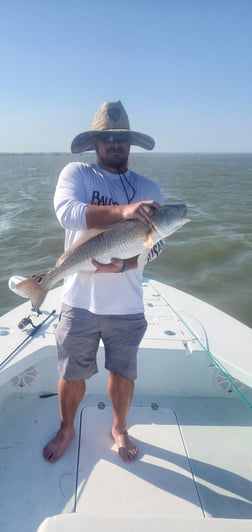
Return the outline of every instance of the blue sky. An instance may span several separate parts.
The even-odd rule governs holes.
[[[94,113],[103,101],[121,100],[129,115],[131,128],[149,134],[156,139],[156,152],[252,152],[252,0],[24,0],[0,0],[0,152],[69,151],[73,137],[83,131],[90,129]]]

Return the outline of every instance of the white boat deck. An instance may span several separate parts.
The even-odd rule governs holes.
[[[139,446],[140,452],[139,460],[134,464],[123,464],[118,458],[116,448],[113,444],[109,433],[112,417],[111,408],[100,410],[96,407],[88,407],[83,409],[81,426],[80,449],[79,453],[76,504],[76,512],[108,516],[114,515],[124,517],[138,515],[166,517],[168,511],[176,515],[182,512],[192,517],[202,516],[201,505],[193,479],[180,431],[174,413],[171,409],[164,407],[156,411],[148,407],[133,407],[130,416],[130,433]]]
[[[159,283],[147,284],[145,291],[146,310],[149,326],[139,351],[139,377],[136,382],[135,393],[129,417],[129,432],[139,445],[139,459],[134,463],[126,464],[120,460],[111,436],[112,412],[106,393],[106,373],[103,368],[103,349],[102,344],[98,354],[99,373],[88,382],[87,393],[76,416],[76,437],[71,443],[64,456],[55,464],[46,463],[42,456],[42,447],[58,429],[59,417],[56,390],[58,375],[54,341],[55,315],[38,333],[34,339],[30,339],[5,362],[8,355],[24,338],[24,334],[14,328],[12,312],[0,319],[0,331],[10,328],[10,334],[1,338],[0,368],[0,474],[1,478],[0,517],[0,531],[7,532],[75,532],[85,531],[122,532],[142,531],[170,532],[252,531],[252,416],[250,383],[252,378],[251,361],[251,349],[252,331],[232,319],[223,321],[222,331],[228,342],[216,345],[215,353],[223,365],[226,359],[235,379],[242,375],[242,382],[234,381],[241,396],[235,392],[230,382],[214,363],[208,353],[215,345],[214,326],[218,331],[218,319],[223,315],[217,311],[217,320],[206,319],[208,307],[176,291],[158,293]],[[50,294],[45,312],[55,308],[59,310],[58,289]],[[167,302],[174,304],[177,300],[179,309],[190,323],[189,329]],[[15,309],[15,324],[27,313],[28,303]],[[240,327],[245,343],[238,348],[236,333]],[[228,348],[232,352],[228,360]]]
[[[163,519],[172,518],[203,519],[210,518],[233,519],[252,519],[252,438],[251,413],[239,400],[214,398],[166,398],[154,397],[144,401],[136,397],[129,416],[129,432],[139,445],[140,454],[137,463],[124,464],[118,456],[110,433],[112,418],[111,409],[105,398],[88,396],[80,409],[76,424],[77,435],[60,461],[55,464],[49,464],[42,459],[42,446],[50,438],[58,424],[58,409],[57,396],[41,398],[32,394],[15,394],[8,402],[8,416],[1,421],[1,482],[4,487],[1,494],[0,529],[6,532],[16,532],[18,523],[20,532],[34,532],[45,517],[63,513],[73,512],[81,515],[121,519],[138,517]],[[1,412],[7,406],[2,403]],[[100,403],[106,408],[99,409]]]

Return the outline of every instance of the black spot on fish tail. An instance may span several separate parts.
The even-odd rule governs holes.
[[[38,310],[43,302],[47,294],[49,289],[42,284],[45,274],[39,274],[41,275],[34,276],[24,280],[18,283],[17,288],[23,292],[28,296],[31,301],[32,305],[35,310]]]

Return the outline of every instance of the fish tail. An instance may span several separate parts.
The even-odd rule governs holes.
[[[17,288],[26,294],[31,301],[32,305],[35,310],[38,310],[43,302],[50,288],[44,284],[44,287],[42,282],[46,274],[42,274],[40,275],[36,275],[24,280],[17,284],[16,288]]]

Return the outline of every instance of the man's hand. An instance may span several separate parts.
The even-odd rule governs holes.
[[[136,219],[147,225],[151,225],[151,217],[155,209],[160,210],[160,206],[155,200],[145,200],[129,204],[104,206],[92,205],[88,205],[86,211],[86,220],[88,229],[106,227],[123,220]]]
[[[147,225],[151,225],[151,218],[154,210],[160,210],[160,205],[156,201],[152,200],[147,200],[145,201],[141,201],[126,205],[123,205],[123,210],[122,212],[124,220],[129,219],[137,219]]]
[[[91,260],[92,264],[96,267],[96,271],[93,273],[121,273],[121,271],[124,265],[124,259],[112,258],[111,263],[107,264],[103,264],[94,259]],[[126,259],[125,269],[123,269],[123,271],[127,271],[138,267],[138,256],[137,256]]]
[[[95,274],[96,273],[120,273],[124,263],[124,260],[115,258],[111,258],[111,263],[107,264],[103,264],[94,259],[92,259],[92,263],[96,268]]]

